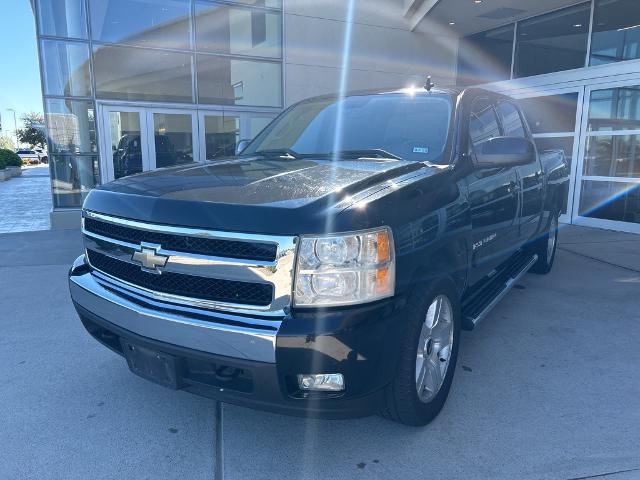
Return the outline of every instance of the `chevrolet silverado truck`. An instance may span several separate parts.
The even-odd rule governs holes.
[[[232,158],[161,169],[127,177],[91,190],[83,204],[82,223],[85,250],[69,270],[70,295],[84,327],[96,340],[125,358],[130,371],[156,383],[240,405],[294,415],[342,418],[378,414],[408,425],[425,425],[441,411],[454,377],[461,329],[473,330],[525,272],[549,273],[554,261],[559,217],[567,194],[568,172],[562,151],[538,153],[522,111],[512,99],[481,89],[431,88],[420,88],[312,98],[288,108]]]

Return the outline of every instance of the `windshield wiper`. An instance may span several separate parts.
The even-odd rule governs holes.
[[[254,155],[265,156],[265,157],[274,156],[285,157],[296,159],[300,158],[300,154],[291,149],[287,148],[280,148],[276,149],[269,149],[261,150],[254,152]]]
[[[352,150],[344,150],[336,152],[331,152],[322,156],[329,156],[344,157],[361,159],[362,158],[379,158],[399,160],[404,160],[398,156],[386,151],[382,149],[354,149]]]

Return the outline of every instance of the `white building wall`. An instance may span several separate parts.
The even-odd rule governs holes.
[[[413,84],[420,85],[429,73],[438,84],[449,84],[454,83],[458,39],[444,32],[428,33],[410,31],[410,22],[403,17],[404,7],[401,0],[355,0],[348,90],[409,86]],[[310,96],[338,92],[343,51],[349,0],[284,0],[284,54],[285,102],[286,106]]]

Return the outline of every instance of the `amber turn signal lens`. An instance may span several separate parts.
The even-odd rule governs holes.
[[[377,234],[377,242],[378,262],[382,263],[386,262],[390,260],[390,245],[389,236],[387,232],[381,232]]]
[[[389,267],[384,267],[386,268],[381,268],[376,271],[376,293],[381,294],[387,292],[389,288],[389,280],[390,282],[389,273]]]

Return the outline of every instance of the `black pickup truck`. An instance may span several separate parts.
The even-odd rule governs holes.
[[[567,194],[568,173],[562,152],[538,153],[523,115],[514,100],[483,89],[424,88],[312,98],[286,109],[235,157],[163,169],[124,178],[91,191],[83,205],[84,254],[75,261],[69,273],[70,293],[83,325],[94,338],[125,358],[131,371],[154,382],[236,404],[295,415],[337,418],[379,413],[405,424],[424,425],[436,416],[446,400],[454,375],[461,328],[472,330],[525,272],[548,273],[555,258],[558,218]]]

